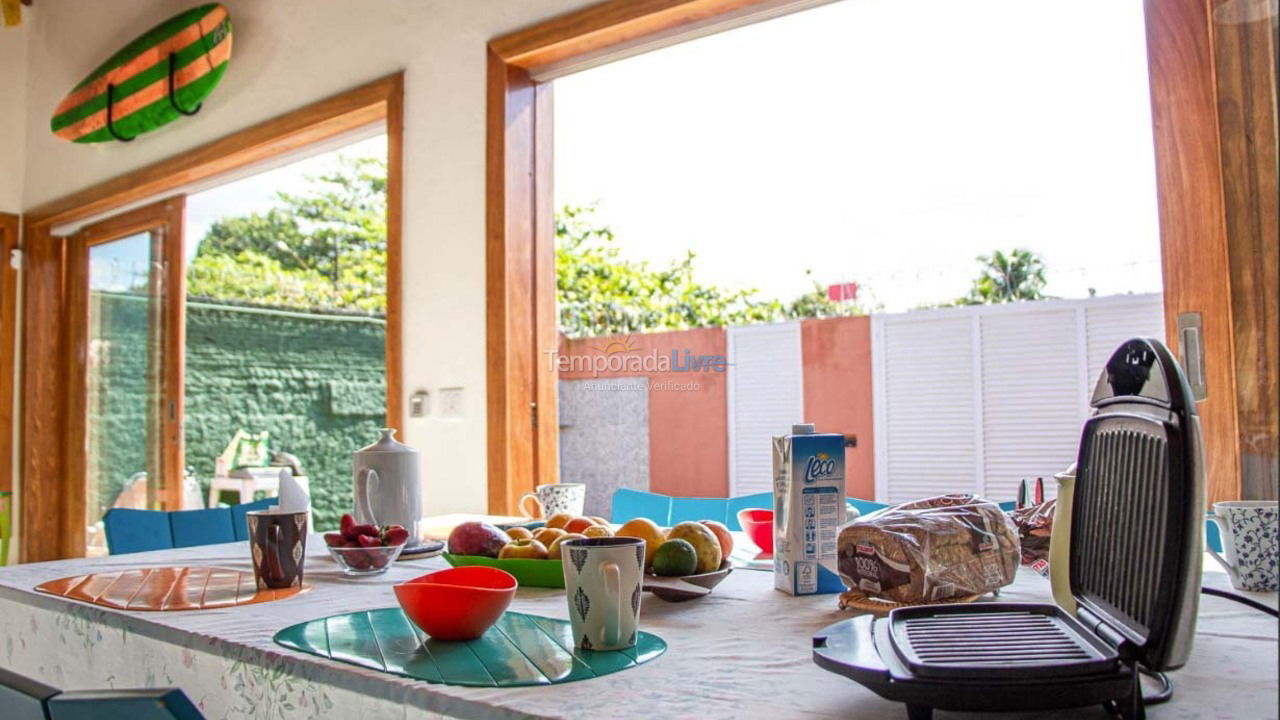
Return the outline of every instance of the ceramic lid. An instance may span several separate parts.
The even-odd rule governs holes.
[[[381,436],[378,441],[358,450],[356,454],[369,453],[417,453],[417,450],[413,448],[396,441],[394,437],[396,430],[393,428],[384,428],[380,430]]]

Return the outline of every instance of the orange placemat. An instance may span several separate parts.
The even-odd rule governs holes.
[[[312,589],[310,585],[277,590],[257,588],[253,573],[209,567],[161,567],[73,576],[47,582],[34,588],[39,591],[106,607],[139,611],[181,611],[213,609],[275,601],[287,598]]]

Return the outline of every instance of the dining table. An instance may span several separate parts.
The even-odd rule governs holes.
[[[721,720],[726,718],[904,720],[905,706],[883,699],[852,681],[818,667],[812,660],[812,635],[855,612],[839,609],[836,595],[791,596],[774,589],[773,573],[739,566],[706,597],[673,603],[645,594],[641,606],[641,629],[665,639],[667,651],[650,662],[606,676],[562,684],[504,688],[466,687],[428,683],[287,649],[272,639],[285,626],[344,613],[396,606],[393,585],[448,566],[442,557],[397,561],[384,575],[347,577],[327,554],[322,538],[311,535],[306,544],[305,579],[311,590],[279,601],[206,610],[166,612],[116,610],[36,591],[36,585],[62,577],[163,566],[208,566],[251,572],[248,544],[243,542],[85,559],[73,559],[0,568],[0,658],[5,668],[63,689],[180,687],[208,718],[393,718],[571,718],[578,720],[637,718]],[[1173,699],[1148,711],[1155,720],[1264,720],[1277,717],[1277,619],[1227,599],[1202,594],[1190,662],[1170,674]],[[563,589],[520,587],[508,610],[566,620],[569,611]],[[1049,579],[1025,567],[999,595],[1001,601],[1049,602]],[[1110,718],[1101,706],[1033,714],[1042,720]],[[1228,579],[1212,561],[1205,561],[1204,584],[1229,589]],[[964,714],[938,711],[937,718],[1016,718],[1032,714]],[[1275,608],[1276,593],[1254,593],[1249,596]]]

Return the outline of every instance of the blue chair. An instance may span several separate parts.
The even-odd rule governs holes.
[[[278,498],[267,498],[262,500],[230,506],[235,540],[240,541],[246,541],[248,537],[247,521],[246,516],[248,512],[262,510],[278,505]]]
[[[235,533],[232,523],[232,513],[230,508],[217,508],[167,512],[172,534],[173,546],[178,548],[212,544],[228,543],[236,540]]]
[[[104,526],[109,552],[113,555],[247,540],[247,523],[245,516],[247,512],[269,508],[279,503],[276,497],[226,508],[169,512],[115,508],[108,511],[104,517]]]
[[[673,497],[660,494],[619,488],[612,496],[611,523],[623,523],[637,517],[646,517],[666,527],[681,522],[707,519],[721,521],[732,531],[738,531],[742,529],[737,519],[738,510],[754,507],[773,508],[772,493],[767,492],[729,498],[695,498]],[[889,505],[847,497],[847,501],[864,515]]]
[[[1219,553],[1223,553],[1223,545],[1219,529],[1215,523],[1211,521],[1206,521],[1205,526],[1205,541],[1209,548]]]
[[[174,543],[168,513],[159,511],[113,508],[108,511],[104,517],[104,528],[109,551],[112,555],[174,548]]]
[[[50,720],[203,720],[204,716],[182,690],[170,688],[126,690],[71,691],[58,694],[46,701]]]
[[[11,720],[46,720],[45,703],[59,692],[56,689],[12,672],[0,666],[0,708],[4,709],[3,716]]]

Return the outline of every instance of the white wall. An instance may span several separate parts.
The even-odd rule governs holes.
[[[433,413],[440,387],[464,387],[464,416],[461,420],[409,419],[402,436],[423,453],[427,513],[485,510],[486,505],[484,241],[486,41],[495,36],[588,4],[591,0],[226,0],[235,31],[233,56],[225,78],[199,114],[126,144],[73,145],[51,135],[48,118],[61,97],[81,78],[122,45],[157,22],[193,5],[193,0],[113,0],[105,2],[43,0],[24,12],[28,29],[30,93],[27,104],[26,153],[28,166],[22,196],[23,207],[35,206],[400,69],[406,70],[404,238],[404,388],[406,395],[422,387],[432,392]],[[12,74],[8,59],[3,59],[0,75]]]
[[[24,165],[24,142],[26,121],[28,22],[16,27],[0,27],[0,212],[17,213],[22,206],[22,196]],[[30,8],[22,7],[24,17],[30,19]]]

